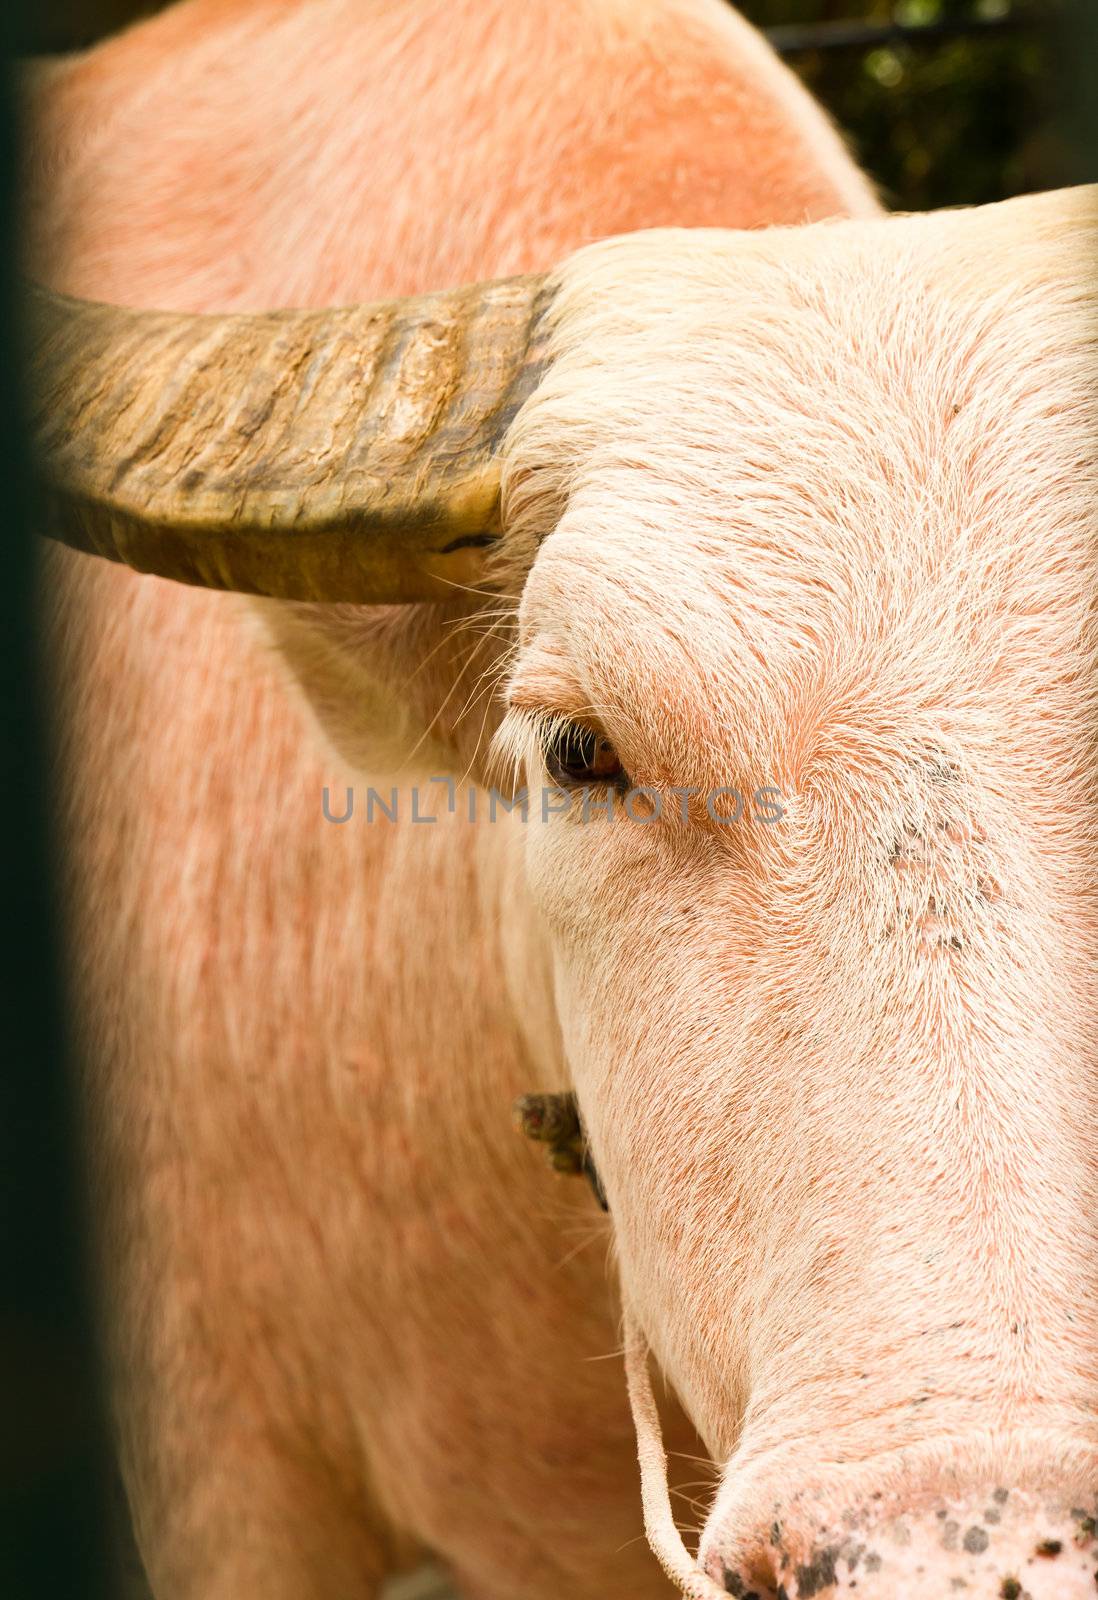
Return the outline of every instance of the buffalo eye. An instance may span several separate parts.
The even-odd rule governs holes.
[[[549,735],[545,747],[545,764],[552,781],[562,787],[597,785],[621,785],[626,777],[620,760],[610,740],[602,733],[576,723],[564,723],[554,728]]]

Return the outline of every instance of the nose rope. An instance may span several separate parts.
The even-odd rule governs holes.
[[[626,1304],[623,1310],[625,1338],[625,1367],[629,1399],[636,1437],[641,1479],[644,1524],[648,1542],[666,1574],[687,1600],[727,1600],[727,1591],[702,1571],[687,1549],[673,1517],[668,1484],[666,1454],[648,1368],[648,1346],[637,1320]]]

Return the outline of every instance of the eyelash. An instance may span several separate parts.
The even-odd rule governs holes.
[[[558,722],[548,730],[543,740],[543,759],[550,778],[561,788],[596,786],[623,788],[628,786],[628,778],[613,746],[607,737],[599,731],[575,722]]]

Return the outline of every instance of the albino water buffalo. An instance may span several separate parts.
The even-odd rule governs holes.
[[[157,1600],[363,1600],[429,1549],[469,1600],[651,1600],[672,1594],[1074,1600],[1095,1594],[1098,1425],[1098,779],[1095,732],[1095,195],[1074,191],[957,213],[886,220],[829,126],[756,35],[716,0],[191,0],[85,54],[37,69],[29,84],[30,270],[55,291],[35,298],[32,369],[48,531],[116,561],[52,549],[43,580],[58,698],[73,997],[83,1032],[105,1325],[122,1460],[140,1546]],[[557,1141],[593,1179],[559,1178],[511,1122],[516,1096],[574,1091],[585,1135]]]

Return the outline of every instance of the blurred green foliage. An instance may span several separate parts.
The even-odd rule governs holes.
[[[929,29],[928,33],[867,45],[792,51],[788,62],[836,120],[891,207],[905,209],[990,201],[1028,190],[1055,187],[1088,175],[1063,107],[1072,101],[1072,71],[1085,53],[1064,23],[1093,28],[1098,0],[739,0],[740,8],[761,29],[854,20]],[[79,48],[135,18],[157,9],[164,0],[52,0],[32,15],[27,49],[53,51]],[[1097,99],[1079,71],[1074,97],[1081,106]],[[981,31],[946,33],[934,30],[971,27]]]
[[[949,24],[974,31],[914,33],[868,46],[794,51],[787,60],[847,135],[857,157],[880,185],[883,199],[891,208],[912,209],[993,201],[1021,192],[1058,186],[1077,178],[1077,158],[1061,113],[1067,72],[1064,7],[1049,0],[800,0],[743,0],[742,9],[761,28],[859,18],[882,24],[929,25],[933,31]]]

